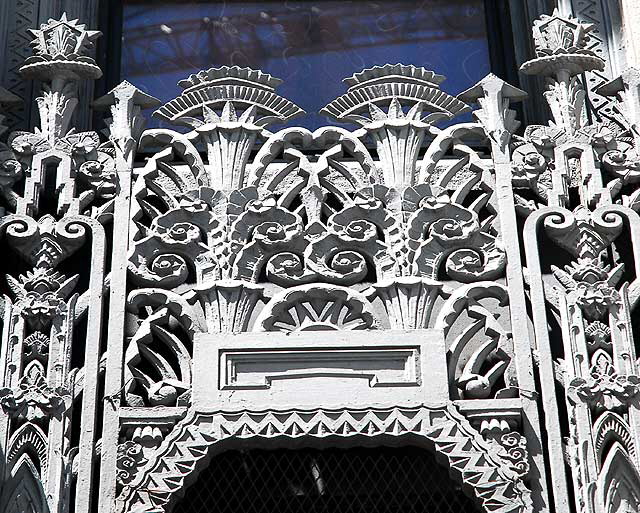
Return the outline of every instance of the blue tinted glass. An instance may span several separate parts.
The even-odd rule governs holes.
[[[289,123],[314,128],[333,123],[316,112],[347,89],[341,80],[364,68],[398,62],[426,67],[448,77],[441,88],[454,95],[474,84],[490,71],[483,0],[364,1],[329,1],[199,2],[125,0],[121,76],[165,102],[179,95],[178,80],[202,69],[223,65],[246,66],[264,71],[285,81],[276,91],[306,110],[308,114]],[[150,126],[161,126],[156,119]]]

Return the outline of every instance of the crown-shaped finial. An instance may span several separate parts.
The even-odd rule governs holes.
[[[24,64],[19,71],[27,78],[41,79],[64,78],[72,79],[87,78],[97,79],[103,74],[93,59],[86,55],[94,40],[100,36],[102,32],[87,30],[84,24],[79,24],[77,20],[69,20],[65,12],[59,20],[49,19],[47,23],[41,24],[40,30],[28,30],[35,37],[31,43],[34,55],[26,59]]]
[[[566,70],[573,76],[587,71],[604,69],[604,61],[592,51],[586,48],[588,38],[587,34],[594,28],[594,24],[586,24],[570,16],[563,17],[556,8],[552,15],[543,15],[533,23],[533,36],[536,52],[536,58],[524,63],[521,68],[524,73],[533,74],[553,75],[560,69]]]

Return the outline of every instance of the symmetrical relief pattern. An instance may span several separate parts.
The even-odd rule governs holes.
[[[253,412],[247,411],[235,414],[213,413],[188,416],[178,424],[167,441],[135,481],[130,482],[122,496],[125,500],[117,504],[115,511],[167,511],[168,506],[183,485],[185,474],[199,471],[209,455],[224,446],[226,441],[236,438],[255,444],[281,438],[291,439],[336,437],[350,439],[356,444],[362,438],[382,439],[412,437],[445,458],[458,477],[486,510],[504,513],[511,511],[531,511],[530,491],[517,479],[518,469],[510,464],[516,456],[513,452],[500,450],[484,440],[456,411],[447,408],[430,410],[426,408],[410,409],[395,408],[386,410],[374,409],[369,410]],[[171,484],[165,488],[161,483]]]
[[[521,71],[544,77],[551,121],[521,128],[511,104],[525,99],[526,93],[491,74],[456,98],[443,90],[444,77],[415,65],[391,64],[364,69],[345,79],[347,91],[321,110],[343,126],[274,128],[305,113],[276,91],[281,81],[262,71],[228,66],[200,71],[180,81],[181,95],[163,105],[126,81],[92,104],[105,112],[106,136],[72,128],[78,81],[97,79],[101,73],[88,51],[99,34],[64,16],[33,31],[33,53],[20,68],[25,78],[43,83],[36,102],[41,123],[30,131],[8,133],[0,147],[0,246],[3,252],[0,371],[1,509],[12,512],[169,512],[209,459],[239,438],[249,444],[346,440],[353,444],[416,440],[437,453],[482,510],[501,513],[561,511],[625,513],[639,509],[640,377],[634,309],[640,298],[640,71],[629,70],[598,88],[622,115],[589,125],[581,75],[604,69],[604,60],[588,46],[591,26],[555,13],[534,22],[535,57]],[[143,109],[150,109],[171,128],[144,130]],[[2,110],[20,99],[0,88]],[[456,122],[456,116],[473,111],[473,121]]]
[[[632,321],[638,277],[638,220],[636,198],[635,160],[637,153],[636,121],[638,85],[635,70],[627,70],[621,77],[601,86],[598,92],[605,96],[618,96],[620,115],[614,122],[586,125],[582,112],[585,94],[577,77],[582,72],[604,69],[604,61],[587,47],[585,35],[592,27],[555,14],[538,22],[534,30],[538,58],[523,65],[524,72],[541,71],[548,79],[547,99],[554,119],[548,126],[528,127],[517,151],[521,154],[518,211],[526,217],[524,236],[537,348],[539,355],[543,399],[548,405],[564,402],[569,416],[567,427],[547,423],[552,438],[565,441],[550,448],[552,461],[566,454],[575,496],[568,499],[579,512],[626,511],[637,509],[639,484],[637,469],[638,412],[636,399],[640,383]],[[565,471],[559,463],[551,472],[557,476],[556,493],[566,486]],[[553,251],[557,258],[545,256],[546,249]]]

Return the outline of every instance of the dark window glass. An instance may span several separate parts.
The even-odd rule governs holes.
[[[164,102],[176,97],[181,92],[176,82],[192,73],[220,65],[235,65],[262,70],[285,81],[276,91],[308,112],[306,116],[289,123],[314,128],[332,123],[316,111],[347,90],[341,80],[364,68],[398,62],[423,66],[446,76],[443,90],[455,95],[488,74],[490,68],[483,0],[318,1],[200,2],[124,0],[121,76]]]
[[[335,513],[471,513],[478,510],[473,501],[466,497],[458,485],[451,480],[446,469],[438,465],[433,455],[425,450],[417,447],[389,448],[315,449],[267,451],[263,450],[233,451],[214,457],[193,486],[186,490],[185,496],[174,508],[174,513],[307,513],[312,512]]]

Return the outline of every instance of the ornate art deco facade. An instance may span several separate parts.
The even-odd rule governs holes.
[[[512,105],[528,95],[491,74],[456,98],[441,90],[442,75],[404,63],[365,69],[344,80],[348,91],[322,109],[329,118],[358,125],[353,131],[338,127],[267,129],[302,113],[301,108],[276,93],[280,80],[260,71],[231,67],[204,70],[181,81],[182,94],[164,105],[125,81],[92,105],[105,113],[107,135],[73,130],[70,119],[79,101],[77,86],[102,74],[88,52],[99,34],[64,16],[33,30],[33,53],[19,69],[25,79],[41,80],[40,124],[31,131],[6,134],[0,152],[0,235],[2,247],[0,470],[3,474],[0,510],[9,513],[169,512],[216,455],[241,441],[246,447],[271,447],[273,442],[333,446],[417,443],[435,453],[482,511],[505,513],[549,512],[626,513],[640,511],[640,371],[635,350],[640,338],[633,311],[640,297],[640,156],[640,70],[628,69],[596,90],[615,114],[592,123],[586,113],[582,74],[603,71],[606,62],[588,46],[589,25],[557,13],[539,18],[532,27],[536,54],[521,70],[545,79],[544,99],[550,107],[550,122],[520,129]],[[143,130],[142,109],[178,128]],[[20,98],[0,89],[0,104],[6,113]],[[441,123],[473,109],[474,121]]]

